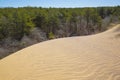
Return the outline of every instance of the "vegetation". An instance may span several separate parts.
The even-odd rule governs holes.
[[[116,6],[114,7],[105,7],[87,8],[51,8],[31,7],[13,8],[9,8],[11,7],[5,8],[0,8],[0,46],[4,47],[8,49],[11,47],[13,47],[13,48],[17,47],[17,49],[11,51],[11,49],[7,51],[10,53],[27,46],[38,42],[50,39],[62,37],[66,37],[83,35],[87,35],[92,34],[106,30],[108,25],[111,23],[116,22],[120,22],[120,6]],[[14,45],[14,47],[13,46],[13,42],[17,42]],[[24,46],[20,44],[24,43]],[[33,41],[32,43],[30,42]],[[0,58],[2,58],[1,56]]]
[[[51,31],[49,34],[49,39],[54,39],[55,38],[53,33]]]

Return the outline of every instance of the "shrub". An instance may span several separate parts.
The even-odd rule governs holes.
[[[48,35],[49,39],[54,39],[55,37],[55,35],[51,32],[48,34],[49,36]]]

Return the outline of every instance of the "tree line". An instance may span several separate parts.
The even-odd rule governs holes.
[[[17,40],[18,42],[18,49],[14,50],[13,51],[13,52],[22,48],[26,44],[22,42],[22,47],[20,47],[21,43],[20,41],[24,40],[28,40],[26,41],[29,42],[33,40],[33,39],[37,41],[38,42],[50,39],[64,37],[76,36],[93,34],[96,33],[106,30],[108,25],[111,23],[118,22],[120,22],[120,6],[108,7],[95,7],[77,8],[48,8],[36,7],[32,7],[28,6],[30,7],[22,7],[14,8],[10,7],[4,8],[0,8],[0,47],[4,46],[3,45],[8,49],[12,47],[13,45],[12,41],[16,42]],[[26,36],[32,38],[30,39],[32,40],[24,39]],[[16,48],[16,44],[15,42],[13,49],[15,49]],[[13,40],[8,40],[7,41],[5,40],[9,38]],[[8,51],[12,51],[11,49]],[[43,38],[42,39],[42,40],[39,39]],[[32,45],[34,43],[33,41]],[[5,45],[7,43],[9,44]],[[11,42],[9,43],[7,42]],[[26,43],[28,44],[30,43]]]
[[[52,35],[56,37],[63,37],[75,35],[85,35],[93,33],[97,30],[100,31],[104,30],[104,28],[102,26],[102,20],[107,17],[110,17],[111,21],[118,18],[119,20],[120,18],[120,7],[118,6],[114,7],[106,7],[88,8],[50,8],[32,7],[14,8],[0,8],[0,40],[1,40],[7,37],[11,37],[14,39],[20,40],[24,35],[29,35],[29,34],[33,28],[38,27],[43,31],[45,32],[48,38],[50,38]]]

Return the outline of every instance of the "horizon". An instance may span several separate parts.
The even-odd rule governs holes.
[[[4,0],[0,0],[0,5],[1,3],[0,8],[13,7],[13,8],[24,7],[37,7],[48,8],[52,7],[50,8],[76,8],[91,7],[108,7],[119,6],[120,5],[120,1],[118,0],[115,1],[111,0],[105,0],[107,1],[101,0],[102,1],[98,0],[94,1],[95,0],[88,1],[90,0],[80,0],[82,1],[76,0],[77,1],[71,0],[72,1],[68,0],[64,1],[65,0],[50,0],[52,1],[46,0],[36,0],[38,1],[31,0],[27,1],[23,0],[15,0],[17,1],[11,0],[6,0],[8,1]]]

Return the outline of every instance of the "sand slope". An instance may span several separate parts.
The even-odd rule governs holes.
[[[0,61],[0,80],[120,80],[120,25],[117,25],[112,29],[102,33],[95,35],[79,37],[64,38],[62,39],[53,40],[40,43],[24,49],[13,54],[1,60]]]

